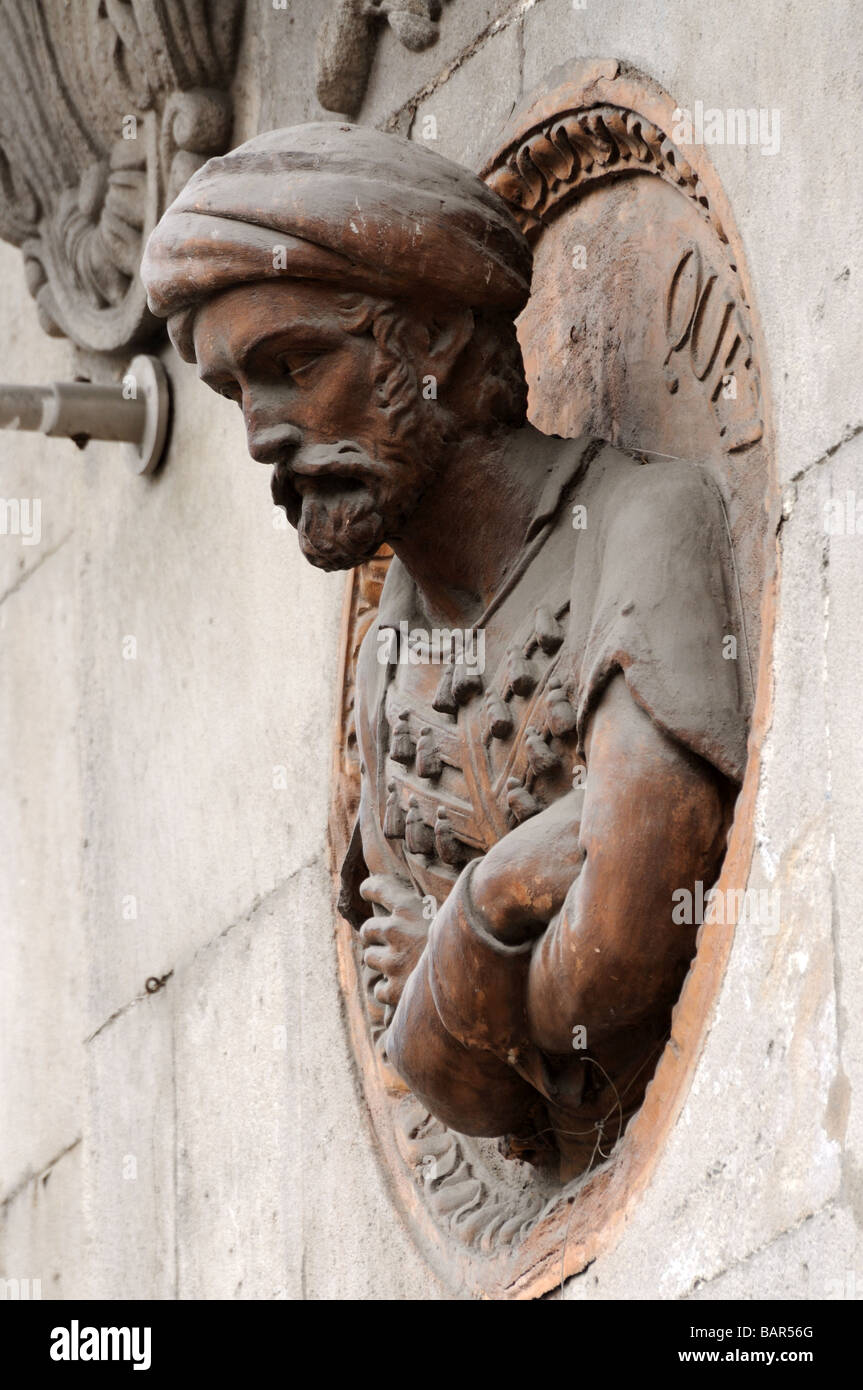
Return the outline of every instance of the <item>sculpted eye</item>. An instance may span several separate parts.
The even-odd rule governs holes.
[[[291,351],[280,353],[276,360],[279,367],[287,376],[295,377],[319,360],[323,355],[321,351]]]

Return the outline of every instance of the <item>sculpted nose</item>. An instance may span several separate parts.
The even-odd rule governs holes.
[[[248,437],[249,454],[257,461],[266,464],[276,463],[302,444],[302,433],[297,427],[287,424],[281,424],[268,427],[250,430]]]

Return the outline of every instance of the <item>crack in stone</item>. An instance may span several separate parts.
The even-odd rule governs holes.
[[[83,1040],[85,1046],[94,1040],[103,1030],[138,1004],[161,990],[173,974],[173,970],[169,970],[165,975],[158,977],[153,976],[149,978],[158,978],[160,982],[160,989],[149,991],[145,986],[144,990],[114,1011],[98,1028]]]
[[[199,955],[224,938],[238,926],[249,922],[259,910],[278,894],[284,887],[301,873],[310,868],[320,861],[322,855],[316,854],[302,863],[265,894],[256,896],[248,908],[207,941],[197,948],[187,960],[181,963],[185,965],[191,964]],[[119,1007],[90,1034],[84,1040],[84,1046],[90,1043],[111,1024],[142,1002],[162,990],[148,991],[145,986],[144,990]],[[150,978],[158,978],[163,986],[173,977],[175,966],[161,976]]]
[[[20,574],[18,578],[0,597],[0,605],[20,590],[23,585],[29,579],[43,566],[45,562],[53,556],[63,547],[73,534],[73,531],[69,531],[52,547],[46,550],[30,567]]]
[[[378,122],[377,128],[389,132],[403,133],[409,137],[419,104],[444,86],[454,74],[471,58],[476,55],[490,38],[521,20],[524,15],[538,4],[541,0],[517,0],[511,9],[491,22],[462,50],[446,63],[444,67],[420,89],[393,111]]]
[[[789,480],[793,483],[797,483],[812,470],[820,466],[834,456],[840,449],[863,433],[863,422],[853,426],[847,426],[837,442],[828,448],[822,455],[802,468]]]
[[[5,1216],[7,1209],[26,1189],[34,1180],[43,1179],[52,1172],[55,1166],[65,1157],[76,1149],[82,1143],[82,1136],[79,1135],[55,1155],[48,1163],[38,1170],[28,1170],[0,1202],[0,1208]]]
[[[792,476],[783,487],[778,517],[775,528],[775,535],[779,536],[785,524],[790,518],[796,505],[799,493],[798,484],[812,472],[834,457],[842,448],[863,433],[863,422],[853,426],[847,426],[838,440],[817,458],[805,465]]]
[[[774,1235],[762,1244],[709,1277],[698,1276],[684,1293],[679,1295],[680,1300],[686,1300],[697,1290],[707,1287],[731,1272],[740,1268],[785,1237],[793,1234],[817,1216],[834,1208],[839,1209],[833,1199],[829,1199],[824,1205],[808,1213],[793,1225]]]

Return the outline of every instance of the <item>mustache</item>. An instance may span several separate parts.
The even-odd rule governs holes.
[[[315,481],[319,479],[332,477],[339,478],[382,479],[386,476],[387,468],[386,462],[375,458],[353,439],[330,444],[301,445],[298,449],[291,449],[287,457],[276,462],[276,472],[282,476],[289,472],[298,480],[309,479]]]
[[[385,480],[387,475],[386,462],[374,458],[354,440],[343,440],[333,443],[304,445],[286,450],[286,456],[276,461],[271,481],[271,491],[275,505],[284,506],[290,521],[296,526],[301,509],[304,495],[321,493],[333,495]]]
[[[403,464],[403,458],[393,459],[386,449],[373,456],[353,439],[330,443],[302,445],[298,448],[291,447],[276,461],[271,480],[271,494],[275,505],[283,507],[292,526],[299,528],[305,497],[310,507],[324,501],[350,503],[351,495],[366,491],[372,493],[389,486],[394,461]],[[354,503],[360,500],[354,495]]]

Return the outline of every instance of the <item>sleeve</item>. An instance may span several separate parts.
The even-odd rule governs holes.
[[[583,583],[583,567],[575,574],[571,603],[571,651],[583,654],[574,680],[579,748],[581,753],[590,717],[610,678],[620,669],[633,697],[662,730],[740,784],[745,766],[751,682],[729,530],[720,494],[703,467],[675,461],[671,464],[648,464],[629,471],[608,496],[587,551],[595,582]]]
[[[477,1135],[524,1134],[537,1127],[531,1117],[538,1103],[537,1090],[547,1094],[544,1063],[528,1035],[526,985],[533,940],[512,948],[492,937],[484,928],[471,901],[470,880],[477,861],[470,862],[438,912],[431,928],[427,946],[408,982],[387,1033],[386,1056],[413,1092],[437,1117],[461,1133]]]

